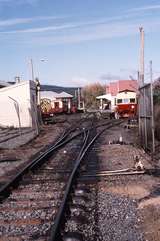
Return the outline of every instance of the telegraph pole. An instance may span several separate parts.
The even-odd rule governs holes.
[[[143,110],[144,104],[144,96],[141,91],[143,90],[141,89],[140,88],[144,86],[144,32],[143,27],[141,27],[139,28],[140,34],[140,63],[138,75],[139,94],[138,113],[139,111],[138,115],[139,129],[139,135],[141,139],[142,142],[143,130],[143,122],[141,121],[141,117],[142,113],[146,110]]]
[[[81,106],[80,104],[81,100],[81,90],[79,86],[78,88],[78,107],[80,110]]]
[[[34,72],[33,61],[34,60],[30,59],[31,68],[32,80],[33,82],[34,80]]]
[[[140,43],[141,41],[140,46],[140,66],[139,81],[139,85],[141,88],[144,84],[144,32],[143,27],[141,27],[139,28],[140,32]]]
[[[155,130],[154,123],[154,112],[153,97],[153,74],[152,65],[152,61],[150,61],[150,84],[151,88],[150,86],[151,90],[151,116],[152,120],[151,118],[152,133],[152,158],[153,160],[153,156],[155,152],[155,141],[154,128]]]

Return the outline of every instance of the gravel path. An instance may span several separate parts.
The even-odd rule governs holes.
[[[122,196],[105,192],[100,191],[98,194],[98,223],[100,234],[100,236],[99,240],[104,241],[146,241],[143,237],[143,233],[139,230],[139,226],[140,218],[138,217],[137,208],[137,204],[136,200],[132,199]]]

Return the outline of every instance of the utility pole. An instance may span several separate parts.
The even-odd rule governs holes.
[[[155,141],[154,128],[155,130],[154,125],[154,113],[153,98],[153,74],[152,65],[152,61],[150,61],[150,80],[151,96],[151,116],[152,120],[151,118],[152,133],[152,158],[153,160],[153,156],[155,152]]]
[[[140,32],[140,42],[141,40],[140,47],[140,66],[139,81],[139,85],[141,88],[144,84],[144,32],[143,27],[141,27],[139,28]]]
[[[30,61],[31,67],[32,80],[33,82],[34,80],[34,72],[33,61],[31,57]]]
[[[139,112],[138,115],[139,131],[139,135],[141,139],[142,142],[142,137],[144,133],[142,133],[143,131],[143,122],[141,121],[141,117],[144,111],[145,111],[143,107],[144,107],[144,96],[141,91],[143,90],[141,89],[140,88],[144,86],[144,32],[143,27],[141,27],[139,28],[140,34],[140,64],[138,74],[138,79],[139,95],[138,112]]]
[[[78,88],[78,109],[82,108],[81,107],[80,103],[81,101],[81,90],[79,86]]]
[[[15,78],[15,83],[20,83],[20,78],[21,77],[17,76]]]

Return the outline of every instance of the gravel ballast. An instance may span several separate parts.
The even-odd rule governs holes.
[[[98,195],[98,216],[99,236],[99,240],[104,241],[111,241],[109,240],[116,241],[145,241],[143,234],[139,228],[139,226],[140,218],[138,217],[137,208],[137,201],[126,197],[115,194],[108,193],[101,190],[99,190]]]

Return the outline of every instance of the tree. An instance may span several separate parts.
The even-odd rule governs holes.
[[[101,84],[97,82],[97,83],[90,84],[84,87],[82,91],[83,99],[84,97],[85,107],[88,108],[97,108],[98,106],[98,104],[96,98],[97,96],[105,94],[106,91],[105,86],[106,85],[101,85]]]

